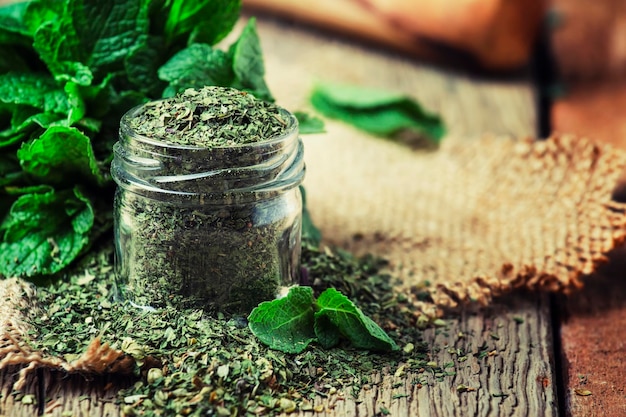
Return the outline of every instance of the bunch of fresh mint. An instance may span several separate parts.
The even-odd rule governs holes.
[[[231,31],[239,16],[242,0],[35,0],[0,7],[0,275],[32,277],[57,273],[87,249],[98,235],[110,229],[112,212],[112,183],[109,172],[113,144],[116,140],[120,117],[130,108],[149,100],[171,95],[185,88],[212,85],[228,86],[251,92],[263,99],[273,99],[264,81],[264,66],[254,20],[250,21],[236,41],[225,52],[212,47]]]

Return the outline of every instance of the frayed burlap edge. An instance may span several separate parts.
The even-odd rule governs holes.
[[[488,137],[474,141],[447,140],[437,152],[413,152],[392,143],[354,133],[341,127],[344,131],[333,135],[333,140],[307,141],[307,162],[310,174],[306,183],[309,206],[314,222],[320,226],[326,243],[359,254],[372,253],[389,259],[391,272],[404,282],[398,290],[410,295],[429,293],[432,302],[414,301],[416,310],[431,316],[469,303],[488,304],[492,299],[517,289],[536,291],[568,292],[582,287],[584,277],[594,272],[612,250],[626,241],[626,205],[612,201],[612,194],[626,166],[626,156],[624,152],[571,135],[558,135],[542,141]]]
[[[13,386],[14,390],[19,391],[24,387],[30,374],[35,370],[43,367],[55,370],[61,370],[68,373],[87,374],[131,374],[134,370],[134,360],[129,356],[96,338],[92,340],[83,354],[75,360],[69,362],[62,358],[50,356],[42,352],[34,350],[27,342],[26,338],[36,334],[36,330],[29,324],[28,315],[43,313],[35,298],[36,290],[32,284],[16,278],[0,280],[0,318],[0,371],[12,367],[22,367]]]

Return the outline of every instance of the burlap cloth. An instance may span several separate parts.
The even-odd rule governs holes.
[[[392,272],[404,280],[400,290],[409,292],[416,288],[430,292],[433,303],[420,303],[419,308],[432,315],[443,307],[454,307],[469,300],[486,304],[495,296],[520,288],[535,290],[568,291],[582,286],[582,278],[591,273],[612,249],[624,242],[626,235],[626,206],[612,201],[612,194],[626,161],[622,152],[571,136],[560,136],[541,141],[486,138],[472,141],[446,140],[438,151],[430,152],[409,151],[404,146],[356,133],[348,127],[332,123],[328,127],[332,134],[306,140],[307,168],[307,197],[314,222],[320,226],[326,243],[338,245],[357,254],[372,253],[389,258]]]
[[[488,303],[493,297],[519,288],[553,291],[567,291],[581,286],[585,275],[589,275],[626,236],[626,205],[612,202],[612,193],[626,160],[624,153],[579,138],[562,136],[538,142],[491,138],[470,141],[448,140],[436,151],[414,151],[396,143],[359,134],[347,126],[331,122],[327,125],[330,134],[310,137],[305,140],[307,168],[306,188],[309,206],[314,222],[320,226],[326,244],[337,245],[359,254],[369,252],[389,258],[391,271],[403,280],[399,289],[411,297],[414,289],[430,292],[433,302],[415,302],[415,308],[429,314],[470,301]],[[0,280],[0,370],[12,365],[24,366],[15,388],[19,389],[29,371],[40,366],[74,372],[128,372],[133,368],[121,352],[95,339],[81,358],[72,362],[35,352],[24,341],[24,335],[37,332],[27,324],[26,313],[37,313],[33,287],[17,279]]]
[[[44,310],[37,303],[34,286],[22,280],[13,278],[0,280],[0,371],[12,367],[21,368],[18,375],[14,376],[13,389],[19,391],[27,383],[27,378],[31,371],[41,367],[66,371],[72,373],[97,374],[109,373],[128,374],[134,370],[134,360],[119,350],[111,348],[108,343],[101,343],[99,338],[93,339],[84,353],[76,360],[69,362],[63,358],[47,355],[30,347],[26,340],[30,337],[37,337],[37,330],[28,322],[28,317],[34,314],[43,314]]]

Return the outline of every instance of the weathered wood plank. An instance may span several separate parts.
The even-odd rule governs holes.
[[[326,416],[363,416],[383,415],[388,411],[390,416],[444,416],[448,417],[483,416],[558,416],[558,411],[554,375],[553,347],[549,319],[549,304],[545,296],[518,296],[501,300],[488,308],[472,311],[468,309],[445,320],[447,326],[424,330],[424,340],[431,348],[431,360],[439,365],[450,364],[449,370],[457,373],[453,376],[447,376],[438,381],[427,373],[389,374],[378,375],[368,390],[362,392],[357,402],[349,398],[338,401],[318,398],[316,403],[335,406],[326,409]]]
[[[13,385],[18,378],[18,374],[21,368],[15,367],[8,367],[0,372],[0,417],[25,416],[34,416],[38,414],[39,407],[38,400],[40,386],[36,378],[32,378],[25,386],[20,393],[13,393]],[[30,398],[23,398],[28,395]]]
[[[133,384],[128,378],[108,376],[87,379],[80,375],[69,376],[63,372],[44,370],[39,374],[39,383],[43,386],[46,400],[44,409],[45,415],[50,417],[55,416],[65,417],[67,415],[74,417],[89,417],[93,416],[104,417],[110,417],[119,416],[121,412],[120,405],[117,400],[118,391]]]
[[[565,415],[573,417],[588,417],[597,416],[614,417],[626,415],[626,342],[623,335],[626,325],[626,248],[615,252],[608,267],[600,273],[589,278],[584,289],[563,299],[561,304],[562,312],[561,339],[565,386]]]

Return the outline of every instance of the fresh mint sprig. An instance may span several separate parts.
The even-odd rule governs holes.
[[[311,342],[317,342],[325,348],[330,348],[338,344],[341,339],[347,339],[355,348],[377,351],[391,351],[399,349],[396,343],[372,320],[368,317],[349,299],[334,288],[327,288],[315,301],[312,288],[301,286],[291,287],[286,297],[262,303],[252,311],[248,318],[249,327],[256,337],[271,348],[287,353],[301,353]]]
[[[264,80],[264,65],[255,23],[252,18],[233,45],[224,52],[213,47],[230,32],[239,17],[241,0],[33,0],[0,7],[0,276],[35,276],[60,272],[78,256],[86,251],[99,234],[110,230],[114,186],[108,172],[121,116],[136,105],[172,94],[189,87],[216,85],[241,89],[267,100],[273,100]]]

